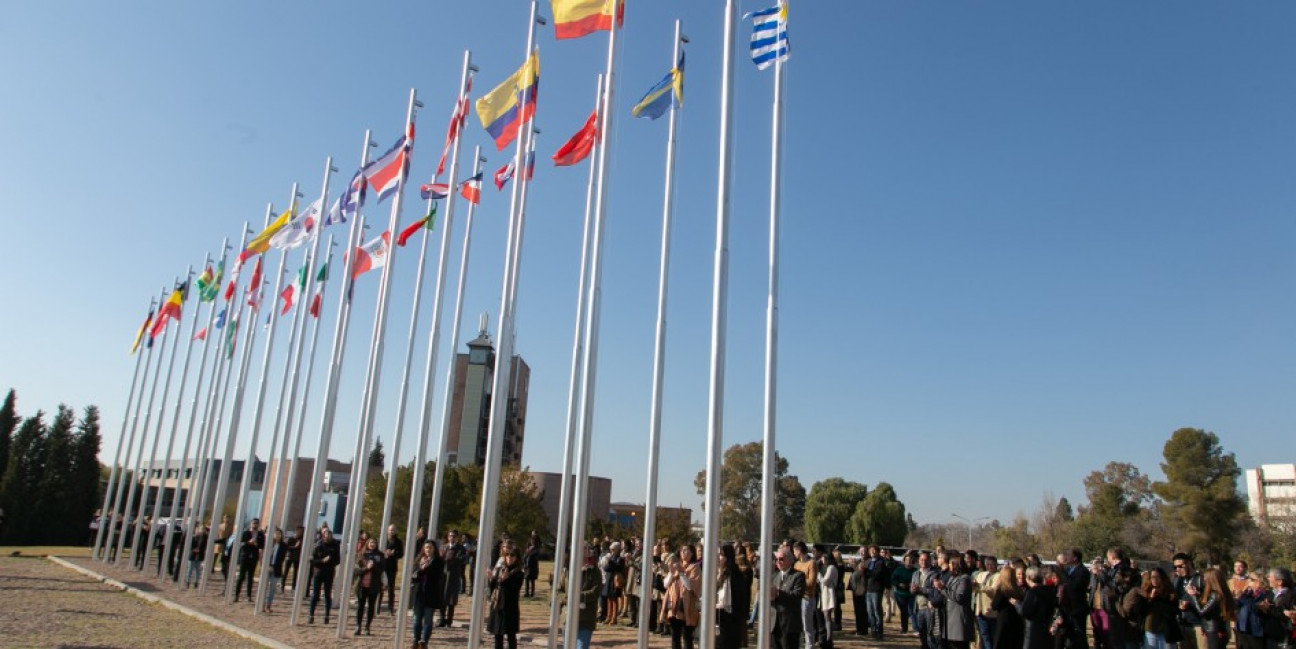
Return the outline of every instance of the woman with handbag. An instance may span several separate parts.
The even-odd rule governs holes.
[[[525,578],[525,574],[515,548],[511,543],[501,546],[501,564],[494,568],[490,580],[490,612],[486,628],[495,636],[494,645],[496,649],[503,649],[506,638],[509,649],[517,649],[517,635],[520,625],[520,606],[519,597]]]

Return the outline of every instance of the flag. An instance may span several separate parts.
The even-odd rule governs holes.
[[[295,213],[293,209],[289,209],[276,218],[269,226],[255,237],[240,254],[238,260],[239,265],[252,257],[265,252],[270,248],[270,241],[276,233],[288,225]]]
[[[447,156],[452,144],[458,136],[465,124],[469,107],[469,96],[472,87],[473,75],[469,72],[464,91],[458,99],[451,117],[443,149],[436,171],[435,175],[439,176],[443,173]]]
[[[552,8],[556,39],[569,39],[582,37],[597,31],[609,31],[612,27],[612,17],[615,10],[617,26],[624,25],[624,0],[552,0]]]
[[[509,162],[494,173],[494,183],[499,191],[503,190],[505,184],[514,176],[515,168],[514,160]]]
[[[416,221],[402,231],[397,238],[397,245],[401,247],[405,246],[408,239],[419,230],[425,227],[430,231],[434,230],[436,211],[436,203],[433,201],[430,212],[424,217]]]
[[[197,279],[197,284],[199,299],[202,302],[213,302],[219,294],[220,286],[224,273],[224,261],[223,258],[214,273],[210,264]]]
[[[367,272],[385,267],[390,251],[390,232],[384,232],[383,234],[360,247],[355,248],[355,258],[352,269],[351,276],[353,280]]]
[[[205,327],[200,330],[193,336],[193,340],[200,341],[205,341],[206,339],[208,329]]]
[[[224,328],[225,321],[227,313],[227,308],[223,308],[217,315],[214,325],[215,329],[220,329]]]
[[[317,273],[315,278],[315,282],[320,283],[325,282],[328,277],[328,261],[322,265]]]
[[[431,183],[420,186],[420,195],[425,200],[434,200],[443,199],[447,197],[450,191],[448,183]]]
[[[481,192],[481,183],[483,175],[481,172],[465,180],[460,183],[460,194],[471,203],[475,205],[480,204]]]
[[[178,320],[180,317],[185,284],[176,287],[171,294],[158,311],[157,316],[153,323],[149,333],[150,338],[154,338],[161,334],[169,320],[173,319]]]
[[[315,318],[318,319],[320,312],[322,297],[321,292],[317,291],[309,307],[309,314]]]
[[[654,120],[662,116],[669,108],[682,106],[685,56],[681,50],[677,66],[673,69],[661,80],[646,92],[632,110],[632,115],[637,118],[644,117]]]
[[[749,13],[743,17],[753,19],[753,33],[750,45],[751,56],[758,69],[764,70],[776,61],[787,61],[789,54],[789,47],[787,31],[787,4],[781,4],[777,6]]]
[[[407,134],[397,141],[395,145],[379,158],[371,162],[362,169],[366,184],[374,189],[377,193],[377,199],[380,203],[395,194],[408,170],[413,141],[413,124],[409,124],[407,130]]]
[[[531,143],[531,148],[528,152],[527,157],[527,162],[523,176],[523,181],[531,181],[534,175],[535,159],[535,152],[534,148],[535,144],[534,138]]]
[[[242,265],[237,259],[232,271],[223,297],[226,302],[228,302],[232,299],[235,292]]]
[[[154,311],[151,307],[144,321],[140,326],[138,330],[131,348],[130,353],[132,354],[136,353],[146,333],[150,328],[154,315]]]
[[[235,348],[237,331],[239,327],[239,316],[237,312],[232,321],[230,326],[226,328],[226,338],[225,342],[227,359],[232,358]]]
[[[350,216],[354,216],[363,204],[366,197],[367,186],[363,169],[356,172],[346,189],[330,208],[324,220],[324,226],[328,227],[336,223],[345,223]]]
[[[284,250],[295,248],[305,242],[314,231],[319,219],[322,204],[321,199],[317,199],[304,210],[270,238],[269,245],[273,249]]]
[[[280,296],[284,303],[282,308],[281,315],[285,315],[292,309],[295,290],[295,284],[290,284],[281,292]]]
[[[254,267],[253,274],[249,283],[246,288],[247,296],[247,304],[255,311],[258,307],[258,301],[262,279],[262,259],[258,258]]]
[[[584,126],[563,145],[552,157],[556,166],[568,166],[577,164],[589,155],[598,139],[599,120],[597,110],[591,113]]]
[[[535,112],[539,77],[538,51],[533,51],[524,64],[498,86],[476,101],[476,111],[482,125],[490,134],[495,141],[498,150],[502,150],[517,137],[522,124],[529,120]]]

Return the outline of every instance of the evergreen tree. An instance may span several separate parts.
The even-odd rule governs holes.
[[[763,446],[761,442],[752,442],[745,444],[735,444],[724,452],[719,488],[721,535],[726,539],[755,540],[759,538],[761,523],[761,509]],[[806,491],[797,476],[788,474],[788,460],[775,452],[775,510],[774,517],[775,537],[801,536],[806,507]],[[698,494],[705,494],[706,469],[697,473],[694,483]]]
[[[88,533],[89,522],[102,504],[106,479],[106,468],[101,465],[98,459],[101,443],[99,412],[96,406],[91,405],[85,408],[73,441],[71,456],[72,466],[71,470],[74,499],[72,520],[80,522],[81,532]]]
[[[44,468],[44,444],[45,432],[44,413],[38,410],[35,415],[24,420],[17,430],[10,451],[10,459],[0,484],[0,491],[3,495],[4,523],[3,537],[7,544],[26,545],[31,543],[36,523],[40,516],[37,506],[37,481]]]
[[[12,440],[12,436],[20,420],[16,412],[16,399],[15,392],[11,387],[0,409],[0,476],[4,475],[8,462]]]
[[[806,499],[805,512],[805,530],[807,537],[817,543],[834,543],[848,541],[847,524],[857,506],[869,493],[865,485],[838,477],[834,477],[816,483],[812,486]]]
[[[45,436],[44,451],[45,463],[37,481],[36,505],[39,511],[40,525],[35,529],[36,537],[30,542],[59,545],[68,544],[79,540],[86,521],[73,521],[75,502],[80,498],[73,480],[72,462],[73,429],[75,421],[73,410],[60,404]]]
[[[374,473],[381,474],[385,466],[385,455],[381,438],[377,438],[374,448],[371,451],[368,459],[371,477]],[[376,468],[378,471],[372,471]]]
[[[1162,509],[1167,523],[1178,530],[1180,549],[1200,553],[1210,564],[1218,564],[1228,555],[1242,527],[1240,522],[1247,508],[1236,488],[1240,472],[1233,454],[1224,452],[1216,434],[1199,429],[1181,428],[1173,433],[1163,448],[1164,462],[1160,465],[1167,481],[1153,483],[1153,491],[1164,500]]]
[[[893,487],[889,483],[881,482],[859,502],[847,525],[847,532],[853,541],[862,544],[873,544],[885,546],[898,546],[903,544],[909,531],[907,521],[905,506],[898,499]]]

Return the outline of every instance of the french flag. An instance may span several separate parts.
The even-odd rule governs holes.
[[[431,183],[420,186],[420,195],[425,200],[438,200],[446,198],[450,191],[449,185],[445,183]]]
[[[463,181],[460,185],[460,194],[471,203],[475,205],[480,204],[481,192],[481,185],[483,174],[479,173],[474,176]]]
[[[413,126],[410,125],[409,134],[401,139],[381,157],[367,165],[364,169],[364,176],[368,186],[377,192],[377,202],[382,202],[396,193],[408,169],[413,140]]]
[[[515,171],[515,165],[512,160],[494,173],[494,183],[499,191],[502,191],[506,183],[513,178]]]

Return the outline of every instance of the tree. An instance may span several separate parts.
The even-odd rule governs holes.
[[[1073,517],[1069,503],[1065,497],[1055,500],[1052,493],[1045,493],[1039,509],[1033,519],[1038,551],[1050,560],[1072,546],[1070,530]]]
[[[995,531],[995,543],[994,547],[996,555],[1001,558],[1014,558],[1023,557],[1035,550],[1036,540],[1029,530],[1029,523],[1024,515],[1018,514],[1014,519],[1011,526],[1001,528]]]
[[[71,460],[72,466],[71,473],[76,495],[73,504],[74,519],[81,521],[81,532],[85,534],[89,522],[102,503],[107,475],[107,468],[101,465],[98,459],[101,443],[99,411],[95,405],[85,407],[72,444]]]
[[[73,430],[75,419],[73,410],[60,404],[45,434],[44,449],[45,464],[38,481],[36,505],[40,523],[31,542],[61,545],[77,543],[83,539],[88,520],[76,520],[78,513],[73,509],[80,496],[71,471],[72,463]]]
[[[369,455],[369,466],[371,470],[374,468],[380,469],[377,473],[381,474],[385,467],[385,455],[381,438],[377,438],[374,446]]]
[[[5,517],[3,533],[5,541],[10,544],[21,545],[30,544],[35,532],[35,525],[39,516],[37,480],[44,470],[44,440],[45,432],[44,413],[38,410],[35,415],[24,420],[17,430],[10,451],[10,459],[0,484],[0,491],[4,496],[3,506]]]
[[[3,476],[8,463],[13,433],[19,422],[19,418],[16,412],[16,400],[15,391],[11,388],[8,392],[0,409],[0,476]]]
[[[867,545],[894,546],[902,545],[909,532],[905,507],[898,499],[893,487],[889,483],[880,482],[856,507],[848,522],[847,529],[849,538],[854,542]]]
[[[747,444],[735,445],[726,450],[723,458],[719,488],[721,533],[725,539],[754,540],[759,538],[761,520],[762,442],[751,442]],[[775,508],[774,517],[775,537],[790,535],[801,526],[806,506],[806,493],[798,478],[788,475],[788,461],[775,452]],[[696,475],[695,484],[698,494],[705,494],[706,474],[704,469]]]
[[[1163,512],[1167,523],[1178,531],[1182,550],[1205,554],[1210,564],[1217,564],[1227,556],[1241,529],[1239,523],[1246,513],[1246,505],[1237,492],[1237,482],[1240,472],[1233,454],[1224,452],[1216,434],[1195,428],[1180,428],[1173,433],[1162,449],[1165,461],[1160,465],[1167,480],[1152,484],[1153,491],[1164,500]]]
[[[439,513],[439,537],[444,538],[446,532],[452,529],[475,536],[479,521],[481,486],[484,479],[482,467],[473,465],[449,467],[444,478],[442,497]]]
[[[511,538],[519,540],[527,538],[533,530],[547,536],[549,523],[548,517],[543,508],[543,493],[529,474],[529,468],[505,467],[501,473],[496,512],[496,535],[508,533]]]
[[[379,474],[370,477],[366,486],[364,507],[361,519],[361,529],[385,539],[386,530],[382,528],[382,518],[387,492],[388,480],[386,476]],[[393,492],[393,503],[390,524],[395,524],[398,530],[403,530],[408,522],[409,502],[413,480],[413,462],[408,465],[396,467],[396,481]],[[425,486],[425,504],[430,490],[430,484]]]
[[[806,537],[818,543],[830,543],[845,542],[850,538],[847,533],[847,524],[859,503],[869,494],[866,485],[834,477],[815,483],[811,488],[806,500],[804,521]]]
[[[1129,547],[1125,534],[1127,530],[1134,529],[1148,516],[1148,509],[1153,503],[1154,498],[1150,479],[1132,464],[1112,461],[1108,463],[1103,470],[1090,473],[1083,481],[1089,504],[1080,508],[1080,514],[1071,526],[1070,533],[1072,544],[1080,548],[1088,556],[1096,556],[1117,545]]]

